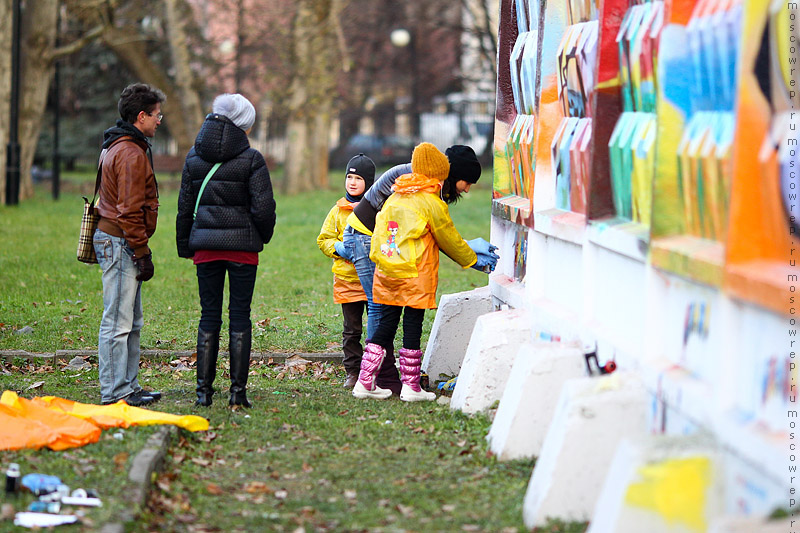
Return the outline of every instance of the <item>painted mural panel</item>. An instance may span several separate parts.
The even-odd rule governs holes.
[[[795,3],[791,14],[788,2],[770,2],[766,0],[750,0],[744,4],[739,42],[741,60],[738,69],[736,128],[733,138],[733,172],[730,199],[730,212],[724,278],[724,286],[734,295],[783,314],[788,313],[789,281],[800,273],[795,260],[789,256],[789,250],[797,247],[798,241],[786,212],[784,197],[788,198],[791,206],[791,187],[800,185],[797,171],[792,172],[791,164],[797,161],[797,129],[800,125],[800,113],[791,110],[800,107],[797,79],[789,70],[790,60],[798,60],[798,46],[790,41],[790,32],[797,43],[799,33],[797,21],[790,25],[789,16],[800,17]],[[781,183],[787,184],[785,194],[781,190]]]
[[[737,60],[743,9],[741,0],[701,0],[694,5],[688,20],[684,20],[684,13],[676,12],[665,28],[662,39],[689,44],[684,47],[663,47],[659,58],[660,80],[657,114],[659,123],[651,254],[654,265],[694,280],[717,286],[721,284],[725,242],[727,238],[730,186],[732,174],[732,147],[735,124],[734,112]]]

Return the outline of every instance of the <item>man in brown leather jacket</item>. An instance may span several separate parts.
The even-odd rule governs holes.
[[[147,405],[160,398],[160,393],[144,391],[137,381],[140,357],[140,333],[143,323],[141,284],[154,276],[152,256],[148,243],[156,228],[158,209],[158,191],[152,163],[152,156],[148,139],[154,136],[162,118],[161,107],[166,98],[161,91],[148,85],[139,83],[130,85],[122,91],[118,104],[121,120],[104,132],[101,157],[102,173],[97,209],[101,217],[93,242],[102,274],[104,310],[100,325],[98,346],[99,360],[99,376],[102,404],[108,404],[123,399],[131,406]]]

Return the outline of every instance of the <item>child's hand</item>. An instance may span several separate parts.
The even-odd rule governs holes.
[[[352,257],[349,252],[349,251],[342,241],[336,241],[334,245],[336,253],[341,257],[347,261],[352,262]]]

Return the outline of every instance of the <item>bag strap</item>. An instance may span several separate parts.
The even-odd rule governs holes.
[[[101,181],[102,171],[102,160],[101,160],[98,166],[98,168],[95,186],[94,195],[92,201],[92,206],[94,206],[99,189]]]
[[[223,163],[219,162],[214,164],[205,177],[199,191],[193,215],[193,219],[195,219],[198,210],[201,197],[207,184],[210,180],[213,175],[221,165]]]
[[[94,193],[91,205],[94,206],[101,182],[102,172],[102,165],[104,160],[107,153],[107,149],[101,153],[101,157],[102,156],[99,160],[96,180]],[[133,142],[137,144],[133,139],[129,138],[122,138],[122,139],[115,141],[109,148],[119,142]],[[152,158],[151,160],[151,167],[152,165]],[[89,200],[84,197],[87,201]]]

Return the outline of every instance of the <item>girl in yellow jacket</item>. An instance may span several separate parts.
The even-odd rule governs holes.
[[[400,399],[406,401],[434,400],[435,394],[423,391],[419,385],[422,354],[421,341],[424,310],[437,307],[435,298],[438,283],[439,249],[462,267],[491,271],[498,260],[492,248],[488,254],[476,252],[461,236],[454,226],[446,204],[440,197],[441,184],[448,176],[450,164],[447,157],[432,144],[422,143],[416,147],[412,155],[411,167],[412,173],[397,178],[391,195],[378,213],[372,238],[370,257],[377,265],[373,281],[373,300],[382,305],[380,320],[375,334],[365,347],[358,380],[353,389],[353,395],[358,398],[388,399],[392,391],[375,386],[375,375],[380,367],[387,348],[391,346],[402,314],[403,320],[403,348],[398,352],[402,385]]]
[[[362,356],[361,338],[362,334],[362,319],[367,303],[367,299],[354,267],[347,256],[342,240],[347,217],[352,213],[354,207],[374,182],[375,172],[374,162],[364,154],[358,154],[349,160],[346,171],[345,188],[346,193],[329,212],[323,224],[317,240],[318,247],[326,255],[334,259],[332,269],[334,275],[333,286],[334,302],[341,304],[343,317],[342,345],[344,354],[343,364],[347,375],[343,386],[352,389],[358,377]]]

